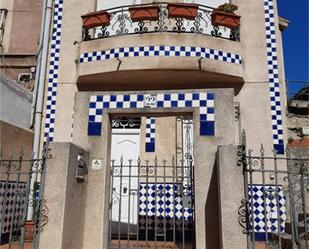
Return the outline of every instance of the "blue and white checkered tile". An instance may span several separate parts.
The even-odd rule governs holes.
[[[188,201],[188,197],[191,201],[191,186],[185,186],[177,184],[169,183],[147,183],[140,183],[139,202],[139,208],[140,224],[142,229],[145,223],[144,219],[146,215],[148,220],[148,225],[154,225],[155,216],[159,220],[165,220],[165,225],[167,230],[173,229],[172,219],[183,221],[185,226],[192,224],[193,216],[193,210],[190,204],[185,207],[187,205],[182,202]],[[186,193],[185,196],[179,196],[180,189],[184,189]],[[175,223],[181,226],[182,225],[179,221]],[[171,221],[170,225],[166,220],[167,221]],[[159,224],[156,225],[160,226]]]
[[[268,237],[273,233],[278,233],[279,226],[281,232],[285,232],[286,211],[284,194],[281,186],[276,187],[275,185],[265,185],[265,190],[263,185],[252,185],[248,187],[249,206],[250,214],[251,225],[253,217],[253,224],[256,240],[266,240],[266,232]]]
[[[155,118],[153,117],[147,117],[146,120],[146,139],[145,148],[145,152],[155,152]]]
[[[0,218],[1,228],[0,235],[7,234],[10,232],[11,226],[13,232],[21,231],[20,230],[22,226],[24,209],[27,205],[26,204],[26,193],[27,183],[21,182],[18,184],[15,182],[10,182],[0,181],[0,209],[3,216]]]
[[[95,95],[90,97],[89,108],[88,133],[89,136],[97,136],[101,135],[103,113],[104,109],[119,108],[130,108],[134,109],[141,108],[184,108],[199,107],[200,115],[200,135],[205,136],[215,136],[215,122],[214,93],[198,92],[193,93],[174,93],[144,94],[110,95]]]
[[[62,20],[63,4],[63,0],[55,0],[54,9],[52,32],[50,53],[50,57],[48,79],[47,99],[46,104],[45,128],[44,133],[44,140],[53,141],[54,135],[54,129],[56,109],[56,100],[57,92],[58,76],[59,64],[60,44],[61,38]]]
[[[135,57],[151,57],[155,56],[178,57],[191,57],[204,58],[226,62],[236,64],[242,64],[242,59],[240,55],[228,52],[221,51],[213,49],[203,47],[181,46],[174,46],[152,45],[154,46],[132,47],[123,47],[106,50],[90,52],[85,53],[81,54],[80,59],[80,63],[91,62],[105,60],[109,60],[114,58]]]
[[[272,128],[274,149],[276,150],[278,154],[284,154],[284,141],[283,136],[282,117],[282,113],[280,99],[280,89],[278,63],[277,52],[276,31],[274,3],[273,0],[264,0],[265,29],[266,33],[267,53],[269,84],[270,98],[271,110]]]

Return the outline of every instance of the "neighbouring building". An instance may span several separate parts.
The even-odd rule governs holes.
[[[304,87],[297,92],[288,102],[287,122],[288,132],[288,147],[304,157],[309,157],[309,141],[308,137],[309,133],[308,129],[309,125],[309,87]]]
[[[243,172],[237,165],[237,146],[241,141],[241,131],[246,130],[248,148],[258,149],[263,142],[266,154],[275,149],[278,155],[284,154],[287,141],[285,105],[286,106],[281,32],[287,25],[286,20],[278,17],[276,0],[251,1],[243,0],[232,1],[238,6],[237,14],[242,17],[233,23],[218,24],[213,8],[228,1],[221,0],[171,1],[167,3],[158,1],[54,0],[52,29],[50,41],[49,64],[46,82],[43,140],[50,143],[51,155],[47,168],[44,197],[49,210],[49,221],[40,235],[40,248],[48,249],[73,248],[95,249],[144,247],[151,248],[168,248],[227,249],[246,248],[247,240],[238,221],[237,213],[244,194]],[[251,199],[254,204],[255,221],[253,225],[256,239],[264,240],[268,233],[281,230],[287,216],[282,188],[276,182],[276,196],[280,203],[267,200],[263,201],[263,190],[257,185],[250,187]],[[273,177],[269,177],[267,184],[271,187]],[[266,218],[270,214],[269,224]]]
[[[27,179],[32,174],[24,172],[30,171],[32,164],[30,160],[33,158],[33,143],[34,133],[32,129],[33,113],[33,102],[34,100],[33,93],[37,62],[37,56],[40,31],[40,23],[42,12],[40,1],[7,0],[1,0],[0,7],[0,234],[0,244],[1,246],[14,238],[16,234],[20,234],[21,222],[26,202],[27,191],[23,191],[27,185]]]
[[[37,63],[36,56],[38,51],[38,47],[40,31],[40,27],[42,11],[41,2],[33,0],[29,1],[17,0],[9,1],[11,0],[2,0],[0,7],[0,55],[1,53],[0,67],[1,73],[6,75],[28,89],[32,90],[34,83],[35,72]]]
[[[0,74],[0,146],[0,151],[5,155],[10,155],[14,158],[18,158],[22,149],[25,154],[25,158],[31,158],[32,153],[33,131],[29,129],[31,116],[32,94],[28,89],[21,87],[13,80],[9,78],[4,75]]]
[[[9,1],[3,0],[0,6],[0,54],[1,104],[0,108],[1,134],[1,149],[3,153],[7,155],[12,154],[13,157],[18,158],[22,146],[27,157],[30,158],[32,153],[32,147],[33,133],[31,129],[31,118],[34,81],[37,62],[36,57],[40,31],[40,21],[42,12],[41,7],[41,3],[37,1],[23,1],[19,0]]]

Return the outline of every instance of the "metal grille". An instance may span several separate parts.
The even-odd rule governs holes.
[[[12,156],[6,157],[0,152],[0,229],[1,233],[0,240],[0,245],[4,245],[7,249],[14,248],[24,248],[24,246],[32,246],[33,249],[39,248],[39,236],[41,231],[48,221],[47,215],[48,211],[45,201],[43,198],[45,175],[46,163],[46,158],[48,150],[46,145],[41,159],[24,159],[24,154],[22,150],[19,156],[16,160]],[[27,241],[31,241],[31,243],[25,242]]]
[[[179,17],[175,18],[170,17],[168,13],[168,3],[164,2],[158,3],[159,11],[157,20],[147,20],[133,21],[131,17],[130,8],[135,7],[153,7],[153,4],[144,4],[136,6],[133,5],[129,6],[123,6],[105,10],[110,14],[110,20],[108,25],[88,29],[84,26],[83,30],[83,40],[102,39],[115,36],[161,32],[176,33],[194,33],[206,35],[210,35],[216,37],[236,41],[240,40],[239,28],[230,28],[212,25],[211,16],[214,10],[212,7],[202,5],[198,5],[196,17],[192,19],[180,18]]]
[[[239,165],[243,167],[244,181],[244,195],[245,197],[239,210],[239,220],[245,234],[247,234],[248,249],[260,248],[260,246],[267,246],[264,248],[280,249],[309,248],[308,241],[309,237],[309,205],[308,201],[309,189],[309,160],[308,155],[302,156],[294,151],[286,150],[285,156],[278,156],[276,151],[267,153],[262,144],[257,154],[250,150],[246,150],[245,134],[243,134],[243,141],[241,146],[239,146]]]
[[[139,158],[136,163],[129,159],[126,163],[121,157],[119,165],[116,165],[114,159],[111,164],[111,178],[110,223],[110,248],[137,248],[141,247],[162,248],[194,248],[194,242],[194,169],[192,162],[188,165],[182,160],[177,161],[174,156],[170,161],[165,160],[159,161],[156,157],[153,162],[148,161],[142,162]]]

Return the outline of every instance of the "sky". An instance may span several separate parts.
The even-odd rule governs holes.
[[[308,13],[309,11],[308,0],[277,0],[278,4],[279,11],[279,15],[289,20],[290,22],[289,26],[283,33],[284,60],[285,64],[285,70],[286,80],[292,80],[309,81],[309,45],[308,41],[309,31],[309,20]],[[301,88],[305,86],[309,86],[309,84],[303,83],[299,84],[288,82],[288,92],[295,92]]]

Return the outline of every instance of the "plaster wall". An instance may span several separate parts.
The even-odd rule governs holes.
[[[30,125],[31,108],[32,98],[32,93],[29,91],[19,86],[14,82],[0,75],[1,80],[0,83],[0,120],[1,120],[16,126],[27,129]]]
[[[36,0],[29,0],[25,1],[21,0],[14,0],[14,3],[12,11],[12,16],[10,33],[8,52],[13,53],[36,53],[39,38],[41,15],[42,12],[41,7],[41,2]]]
[[[242,16],[240,29],[241,37],[241,46],[242,56],[244,61],[243,65],[244,69],[244,79],[245,83],[240,91],[235,97],[235,101],[240,102],[240,116],[241,128],[246,131],[248,140],[247,139],[248,148],[258,150],[261,143],[264,143],[266,153],[272,153],[273,146],[271,113],[270,104],[268,69],[266,53],[267,49],[266,46],[265,31],[264,8],[263,1],[254,1],[249,3],[245,0],[234,0],[239,7],[238,13]],[[284,139],[286,140],[285,100],[285,93],[284,74],[281,39],[280,35],[276,1],[274,1],[276,22],[277,45],[277,49],[279,69],[281,104],[283,123]]]
[[[46,204],[49,209],[49,222],[41,233],[40,238],[40,248],[51,249],[66,249],[70,248],[79,249],[86,247],[82,247],[84,217],[86,198],[86,183],[77,183],[75,178],[77,159],[79,154],[81,154],[85,157],[85,161],[88,162],[88,153],[81,148],[71,143],[52,143],[50,146],[50,158],[48,161],[46,176],[44,197],[46,200]]]
[[[156,129],[155,136],[156,134],[155,141],[156,145],[155,152],[145,152],[145,136],[146,118],[144,117],[142,118],[141,129],[141,150],[140,148],[142,162],[149,159],[152,163],[156,157],[160,162],[165,159],[171,162],[173,156],[176,156],[176,120],[175,115],[171,117],[155,117],[155,124]]]
[[[140,89],[149,89],[147,82],[157,79],[155,75],[163,75],[165,71],[160,69],[170,70],[176,68],[180,73],[176,71],[168,75],[163,84],[167,83],[170,79],[179,81],[183,80],[181,74],[187,72],[192,75],[198,75],[198,61],[194,58],[165,58],[158,57],[144,58],[140,57],[130,58],[123,58],[120,71],[116,71],[118,64],[117,60],[99,61],[94,63],[75,63],[81,52],[93,51],[123,46],[133,46],[161,44],[172,45],[196,45],[234,52],[241,55],[243,59],[243,65],[231,65],[223,62],[206,60],[202,60],[201,65],[202,70],[206,72],[219,73],[215,84],[219,87],[226,87],[227,78],[222,77],[220,83],[220,75],[226,75],[231,78],[236,77],[234,83],[235,95],[235,101],[240,102],[241,129],[246,129],[249,147],[255,149],[261,142],[265,144],[267,151],[271,151],[273,143],[272,135],[268,78],[268,69],[266,54],[265,26],[263,1],[256,1],[249,4],[244,0],[236,0],[235,2],[239,7],[238,13],[242,16],[241,21],[241,42],[235,42],[194,34],[147,34],[116,37],[84,42],[80,44],[72,45],[74,41],[81,41],[81,15],[94,10],[96,5],[95,1],[83,1],[71,0],[64,3],[58,85],[55,132],[55,141],[67,141],[70,136],[69,121],[72,117],[73,93],[77,91],[76,81],[80,75],[93,75],[92,81],[102,80],[99,75],[105,75],[112,72],[106,81],[112,86],[118,81],[122,88],[130,89],[130,85],[126,83],[132,75],[127,73],[131,70],[135,72],[134,81],[140,72],[142,77],[138,78],[141,83]],[[279,28],[277,24],[278,44],[280,82],[283,78],[283,67]],[[191,76],[194,81],[204,80],[208,83],[210,75],[206,73],[198,78]],[[282,115],[284,119],[284,87],[281,83]],[[195,88],[207,88],[214,85],[209,83],[197,85],[189,81]],[[159,71],[147,77],[146,71],[151,68]],[[165,88],[158,84],[153,89]],[[126,73],[127,77],[117,77]],[[187,86],[176,86],[180,88],[187,88]],[[57,134],[57,130],[65,131]],[[166,89],[174,89],[170,86]],[[244,85],[241,80],[246,81]],[[283,122],[285,129],[285,120]]]
[[[122,36],[116,37],[112,37],[108,39],[99,39],[90,41],[82,42],[80,48],[80,54],[84,53],[123,47],[133,46],[137,47],[144,46],[158,45],[173,46],[190,46],[211,48],[217,50],[241,55],[241,50],[240,43],[216,38],[210,36],[198,34],[177,34],[159,33],[157,34],[129,35],[124,40]],[[205,58],[201,62],[201,68],[199,65],[199,58],[189,57],[167,57],[160,56],[156,57],[143,57],[121,58],[121,65],[118,70],[120,71],[143,70],[169,69],[180,70],[199,70],[209,72],[222,74],[242,78],[243,76],[243,69],[241,65],[213,60]],[[78,64],[78,71],[77,76],[79,81],[83,81],[82,77],[89,75],[94,75],[114,72],[115,74],[119,63],[116,59],[106,60]],[[74,80],[67,78],[60,78],[60,80]],[[242,83],[240,79],[238,83]],[[64,75],[63,77],[68,77]]]
[[[111,1],[113,2],[106,0],[98,0],[98,9],[105,9],[119,6],[124,5],[139,4],[148,3],[152,3],[152,0],[121,0]],[[168,2],[181,2],[192,3],[201,4],[213,7],[215,7],[221,4],[228,2],[228,0],[172,0]]]
[[[15,159],[19,158],[21,150],[23,150],[25,159],[29,159],[32,157],[32,153],[33,131],[28,129],[24,129],[0,120],[0,150],[3,154],[3,158],[8,158],[12,155],[14,159]]]
[[[210,136],[208,137],[199,135],[199,117],[198,110],[191,108],[187,109],[183,108],[171,109],[116,109],[108,110],[103,117],[102,136],[87,136],[88,112],[88,105],[90,96],[96,94],[105,94],[101,92],[81,92],[76,94],[74,108],[75,118],[73,134],[73,143],[89,151],[90,160],[101,158],[104,162],[102,170],[95,171],[90,169],[88,177],[85,213],[84,233],[83,248],[107,248],[108,226],[104,221],[108,220],[109,186],[110,144],[110,123],[109,114],[118,113],[125,113],[133,115],[147,115],[151,114],[159,116],[167,113],[178,115],[184,112],[193,113],[194,124],[196,128],[194,132],[195,146],[194,150],[195,166],[195,174],[196,206],[197,222],[196,226],[197,230],[197,248],[206,248],[206,235],[207,233],[205,223],[207,223],[205,211],[206,202],[210,181],[212,175],[217,147],[220,144],[231,144],[235,143],[235,138],[234,129],[230,129],[234,126],[233,99],[233,89],[228,89],[220,90],[210,89],[206,91],[215,93],[216,123],[216,136]],[[167,136],[166,140],[170,140]]]

